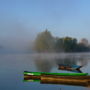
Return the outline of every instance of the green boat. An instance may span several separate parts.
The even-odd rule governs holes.
[[[53,75],[66,76],[87,76],[89,74],[87,73],[55,73],[43,72],[32,72],[24,71],[24,75],[34,75],[38,76],[43,75]]]

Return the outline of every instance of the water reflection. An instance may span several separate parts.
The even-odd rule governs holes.
[[[87,73],[87,72],[90,73],[90,54],[81,55],[77,54],[78,55],[74,54],[73,56],[71,55],[66,56],[61,54],[60,56],[60,54],[54,55],[56,54],[52,55],[48,54],[48,55],[41,56],[41,54],[39,55],[23,54],[10,54],[12,55],[8,54],[9,55],[4,54],[6,55],[0,55],[0,73],[1,71],[0,76],[1,74],[0,79],[0,90],[38,90],[36,89],[41,90],[60,90],[61,87],[62,89],[63,90],[88,90],[86,89],[90,90],[87,88],[75,86],[74,88],[74,86],[60,85],[54,85],[50,84],[52,85],[41,84],[36,82],[34,84],[33,82],[25,83],[23,81],[23,71],[27,70],[28,71],[37,72],[41,71],[45,72],[43,71],[52,72],[63,72],[60,70],[58,70],[58,64],[61,63],[67,62],[67,58],[71,58],[69,60],[70,63],[74,61],[71,60],[75,60],[76,64],[79,65],[84,65],[84,67],[80,69],[84,72]],[[46,62],[47,62],[47,64],[43,63]],[[44,69],[41,68],[43,67]]]
[[[70,69],[71,66],[72,68],[73,66],[77,68],[74,68],[74,70],[72,70],[73,68],[71,70],[66,69],[68,71],[73,71],[74,72],[81,73],[83,72],[79,69],[82,67],[86,66],[88,61],[85,57],[81,56],[77,57],[72,55],[73,56],[69,55],[65,56],[67,57],[61,58],[61,57],[47,58],[43,57],[45,58],[41,57],[39,57],[35,58],[35,62],[34,62],[37,69],[37,71],[44,72],[50,72],[53,68],[58,67],[61,65],[65,65],[70,66],[69,68]],[[64,69],[58,69],[61,70],[66,70]]]
[[[46,72],[50,72],[53,67],[54,64],[49,61],[51,60],[41,58],[37,58],[35,61],[35,66],[36,64],[37,71]]]
[[[81,56],[68,55],[64,57],[62,56],[63,57],[57,56],[50,57],[40,56],[40,55],[34,58],[34,63],[36,70],[36,72],[55,72],[59,73],[55,70],[57,69],[61,74],[61,69],[58,70],[58,65],[65,65],[70,66],[68,68],[70,69],[62,69],[65,73],[65,70],[70,71],[81,73],[83,73],[81,72],[85,73],[85,69],[83,72],[81,67],[84,67],[87,66],[88,62],[88,58]],[[52,79],[56,80],[56,76],[55,78],[49,77],[48,76],[48,80],[46,76],[43,76],[45,77],[41,77],[44,79],[40,79],[42,80],[38,82],[43,83],[48,84],[46,83],[50,84],[56,84],[57,86],[57,81],[55,82],[56,81],[51,82],[53,81],[51,79]],[[82,79],[78,80],[78,78],[76,83],[76,79],[71,80],[70,78],[72,77],[69,77],[67,81],[70,85],[73,85],[75,84],[72,84],[72,81],[75,80],[76,84],[75,85],[79,85],[79,83],[82,87],[83,86],[82,83],[83,85],[83,80]],[[63,85],[69,85],[67,84],[66,83],[66,79],[59,78],[61,79],[59,83],[58,84],[60,84],[61,86],[62,82],[61,81],[64,80],[65,80],[65,84],[64,82]],[[87,82],[84,80],[85,81],[84,85],[86,85]],[[76,69],[76,70],[73,68],[71,67],[75,67]],[[52,81],[49,82],[48,82],[50,80]],[[47,83],[46,81],[44,80],[47,80]],[[80,80],[80,84],[79,82]],[[81,68],[81,71],[80,69]],[[31,80],[31,77],[30,78]],[[57,79],[58,81],[58,78]],[[69,81],[71,82],[68,82]]]

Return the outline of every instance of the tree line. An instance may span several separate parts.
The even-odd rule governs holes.
[[[63,38],[57,37],[53,37],[50,31],[46,30],[45,31],[38,34],[35,40],[34,47],[34,49],[38,52],[89,52],[90,50],[90,46],[86,43],[88,43],[87,39],[83,39],[82,42],[80,42],[78,43],[76,38],[68,37],[61,37]]]

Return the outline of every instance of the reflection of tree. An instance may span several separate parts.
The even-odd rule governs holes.
[[[38,70],[42,72],[50,72],[52,68],[53,64],[52,62],[51,62],[47,59],[43,59],[39,58],[41,59],[37,58],[39,59],[35,60],[35,64]]]
[[[82,57],[79,58],[74,56],[68,56],[62,59],[57,59],[56,62],[57,64],[61,64],[72,65],[77,65],[79,63],[80,66],[84,66],[87,65],[87,61],[86,58]]]
[[[71,65],[75,65],[77,62],[74,60],[69,58],[66,58],[62,59],[57,59],[56,62],[58,64],[62,64]]]
[[[86,66],[88,62],[89,61],[85,60],[85,58],[82,58],[77,61],[79,65],[80,64],[82,66]]]
[[[59,71],[60,70],[63,70],[75,72],[82,73],[82,70],[81,72],[80,68],[85,66],[86,64],[87,66],[87,60],[84,59],[86,58],[81,57],[83,58],[78,58],[73,56],[69,57],[71,56],[67,56],[66,58],[62,59],[57,59],[56,62],[58,66]]]
[[[52,59],[48,58],[46,58],[42,57],[44,58],[40,57],[36,58],[35,63],[37,70],[43,72],[50,72],[52,68],[56,66],[57,63],[57,66],[61,64],[65,64],[71,66],[75,65],[85,67],[83,66],[87,65],[87,60],[86,56],[85,58],[82,56],[79,57],[74,55],[67,55],[67,56],[63,58],[57,57],[56,57]],[[57,67],[57,69],[58,69],[58,68]]]

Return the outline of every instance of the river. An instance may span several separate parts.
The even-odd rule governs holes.
[[[42,53],[40,54],[0,54],[0,90],[90,90],[90,88],[78,86],[64,85],[45,84],[41,84],[38,82],[24,82],[23,79],[23,75],[24,77],[23,72],[26,71],[30,71],[35,72],[33,71],[38,72],[36,71],[43,72],[57,72],[57,73],[61,72],[65,72],[72,73],[69,71],[58,70],[58,64],[67,64],[82,65],[81,71],[86,73],[90,73],[90,53],[77,53],[69,54],[71,53],[65,54],[66,53],[59,54],[51,53],[53,54]]]

